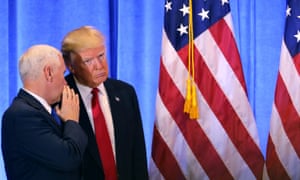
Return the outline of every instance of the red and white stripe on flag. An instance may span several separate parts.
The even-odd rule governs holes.
[[[228,0],[213,0],[207,1],[201,0],[193,1],[194,31],[195,81],[197,88],[197,94],[198,108],[200,117],[196,120],[191,120],[188,115],[183,112],[186,90],[186,80],[188,76],[188,53],[187,32],[188,1],[168,0],[165,5],[165,20],[162,38],[162,48],[160,64],[159,87],[156,102],[156,116],[153,134],[152,148],[149,173],[150,179],[262,179],[264,160],[260,150],[255,120],[247,98],[246,89],[240,58],[232,30],[231,15]]]
[[[274,101],[272,108],[272,112],[270,126],[270,130],[267,148],[266,164],[268,173],[270,179],[300,179],[300,121],[300,52],[299,54],[300,46],[300,0],[287,0],[286,18],[285,31],[282,43],[279,71],[277,79]]]

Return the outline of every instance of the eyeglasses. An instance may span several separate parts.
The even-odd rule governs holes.
[[[84,57],[82,62],[88,66],[89,66],[93,65],[96,61],[101,62],[105,59],[105,53],[103,53],[105,52],[101,53],[97,56],[92,58],[87,58],[85,59]]]

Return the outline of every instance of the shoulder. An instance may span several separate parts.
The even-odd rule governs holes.
[[[40,102],[32,96],[23,90],[21,89],[17,95],[13,100],[11,104],[8,108],[7,111],[12,112],[12,114],[16,113],[17,112],[22,112],[20,113],[28,112],[37,111],[37,112],[41,110],[42,108],[42,106]]]
[[[26,123],[33,122],[37,122],[36,119],[41,119],[45,118],[46,115],[48,115],[47,111],[45,110],[39,102],[29,95],[19,93],[17,97],[15,97],[11,104],[6,110],[3,114],[2,118],[4,123],[4,121],[6,121],[12,123],[17,122],[22,124],[26,122]]]
[[[121,80],[119,80],[108,78],[104,83],[105,88],[107,92],[107,93],[110,97],[117,96],[125,98],[132,98],[136,99],[137,97],[136,92],[133,86],[130,84]]]
[[[109,78],[104,82],[105,87],[109,89],[124,90],[129,90],[134,91],[134,87],[130,84],[127,82],[120,80]]]

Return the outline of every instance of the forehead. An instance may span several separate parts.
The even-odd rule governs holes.
[[[94,48],[90,48],[79,51],[78,54],[82,57],[86,57],[86,56],[90,57],[97,56],[100,54],[104,53],[105,51],[105,46],[103,45],[104,46],[99,46]]]

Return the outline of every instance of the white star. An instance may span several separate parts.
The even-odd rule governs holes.
[[[228,5],[229,1],[230,0],[220,0],[222,1],[222,5],[224,5],[226,2]]]
[[[167,12],[170,10],[172,10],[172,6],[171,8],[172,2],[168,2],[168,0],[165,5],[166,11]]]
[[[202,22],[205,18],[209,19],[208,12],[209,14],[209,10],[205,11],[202,7],[202,12],[197,14],[202,17],[201,20],[202,18]]]
[[[286,10],[286,16],[291,16],[291,8],[288,6]]]
[[[297,38],[297,44],[300,40],[300,31],[298,30],[297,29],[297,34],[293,36]]]
[[[183,16],[186,16],[184,15],[189,14],[189,7],[184,4],[183,3],[183,7],[179,10],[182,12],[183,12]]]
[[[296,17],[300,19],[300,16],[298,16]]]
[[[180,32],[180,36],[182,36],[184,34],[188,34],[187,30],[188,28],[188,26],[185,26],[182,24],[181,23],[179,28],[177,28],[177,32],[178,30]]]

